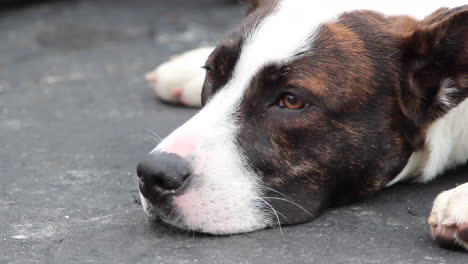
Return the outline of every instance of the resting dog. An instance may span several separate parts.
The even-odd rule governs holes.
[[[284,224],[295,224],[312,220],[328,207],[348,203],[367,196],[385,187],[404,180],[428,182],[450,168],[468,161],[468,85],[468,6],[441,8],[426,17],[416,14],[421,19],[393,14],[412,8],[391,7],[386,14],[361,9],[387,11],[379,6],[361,6],[359,1],[343,1],[339,7],[343,11],[360,9],[361,11],[337,12],[334,1],[317,4],[307,0],[250,0],[252,6],[242,24],[214,49],[200,49],[177,58],[148,75],[164,99],[176,101],[187,93],[200,94],[204,108],[190,120],[164,139],[138,166],[139,187],[144,211],[173,226],[214,234],[228,234],[246,232]],[[468,250],[468,183],[437,196],[428,221],[434,238],[443,242],[454,243]],[[185,72],[184,67],[202,64],[206,57],[205,73],[195,68]],[[415,9],[421,12],[433,7],[428,3]],[[194,96],[187,104],[196,105],[198,96]]]

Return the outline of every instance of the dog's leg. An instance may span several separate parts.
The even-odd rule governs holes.
[[[432,235],[436,241],[444,245],[458,245],[468,250],[468,182],[455,188],[441,193],[435,200],[431,214],[428,221],[430,226]]]
[[[168,61],[160,65],[146,75],[146,80],[150,82],[157,96],[164,101],[186,105],[186,106],[197,107],[201,106],[201,93],[205,76],[205,71],[201,68],[210,54],[215,49],[212,47],[205,47],[188,51],[179,55],[174,56]]]

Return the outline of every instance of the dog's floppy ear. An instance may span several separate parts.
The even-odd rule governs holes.
[[[452,9],[440,9],[420,22],[412,33],[403,38],[403,68],[399,99],[404,114],[418,126],[427,124],[438,118],[457,105],[468,96],[468,6]]]

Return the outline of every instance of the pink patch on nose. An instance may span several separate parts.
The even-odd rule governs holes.
[[[186,157],[187,156],[194,153],[198,148],[199,146],[200,138],[196,135],[191,135],[179,136],[175,138],[174,138],[161,150],[164,152],[173,153],[178,155],[182,157]]]

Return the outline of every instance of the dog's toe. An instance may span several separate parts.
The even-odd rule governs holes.
[[[468,221],[467,223],[463,223],[458,225],[457,226],[458,233],[461,239],[468,242]]]
[[[445,246],[460,246],[468,250],[468,183],[459,186],[451,190],[443,192],[435,199],[433,208],[430,216],[428,220],[431,230],[432,235],[437,242]]]
[[[457,233],[456,239],[456,243],[461,246],[468,250],[468,222],[464,222],[466,223],[457,224],[456,231],[457,229],[456,235]]]
[[[153,85],[155,85],[157,82],[158,76],[155,71],[151,72],[150,72],[145,75],[145,79],[150,83]]]
[[[449,226],[437,225],[439,226],[434,226],[430,229],[432,229],[432,235],[433,237],[440,245],[445,246],[456,246],[455,241],[455,230],[454,226]]]

